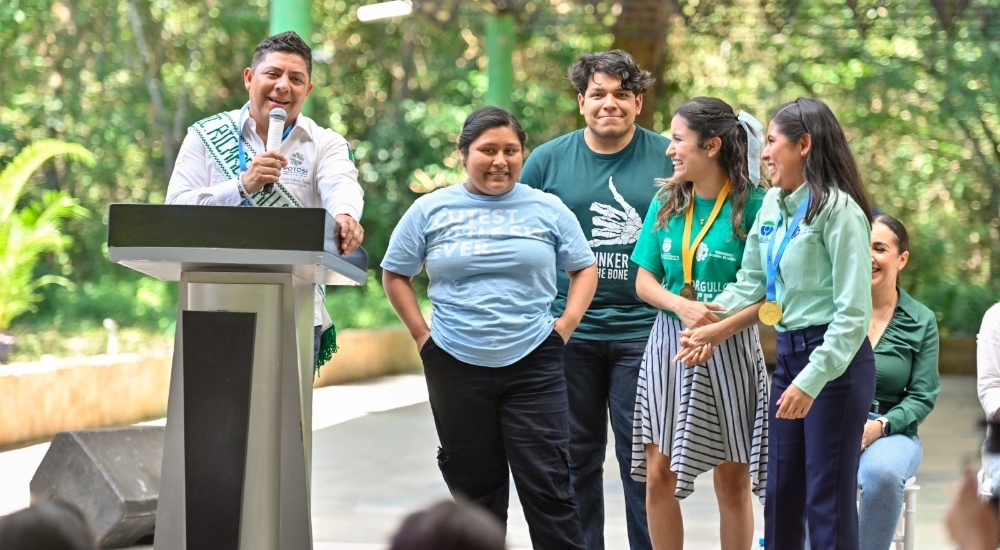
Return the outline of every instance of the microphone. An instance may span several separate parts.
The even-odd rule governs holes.
[[[273,108],[269,114],[269,127],[265,151],[277,150],[280,148],[285,122],[287,119],[287,114],[285,110],[281,108]],[[275,184],[269,183],[263,186],[264,193],[271,193]]]

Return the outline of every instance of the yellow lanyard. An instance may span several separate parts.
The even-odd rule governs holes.
[[[691,287],[693,279],[692,275],[695,252],[717,217],[731,189],[731,181],[727,179],[716,200],[715,204],[707,221],[693,241],[690,240],[694,214],[695,197],[693,189],[690,205],[687,211],[682,243],[682,258],[685,288]]]

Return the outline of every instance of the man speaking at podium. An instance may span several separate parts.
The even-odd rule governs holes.
[[[302,107],[313,87],[311,80],[312,58],[311,49],[296,33],[289,31],[265,39],[256,47],[251,67],[244,69],[244,82],[250,100],[240,109],[211,116],[192,125],[180,149],[167,191],[166,204],[285,207],[323,207],[338,221],[342,254],[349,254],[362,243],[364,233],[359,221],[363,206],[363,191],[359,184],[352,150],[344,137],[300,114]],[[323,304],[323,287],[317,287],[314,323],[316,327],[314,349],[317,368],[329,359],[336,347],[332,322]]]

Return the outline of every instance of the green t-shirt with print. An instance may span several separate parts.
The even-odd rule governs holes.
[[[526,160],[520,182],[558,196],[576,216],[597,259],[598,285],[596,294],[573,337],[585,340],[625,340],[647,338],[658,311],[639,299],[635,291],[637,266],[629,260],[649,205],[656,192],[656,179],[673,175],[672,163],[665,153],[670,141],[665,137],[637,126],[631,142],[621,151],[611,154],[596,153],[587,146],[582,128],[537,147]],[[562,270],[558,274],[558,292],[551,309],[557,317],[565,308],[568,278]]]
[[[696,250],[692,272],[693,286],[697,293],[697,301],[711,302],[726,285],[734,281],[741,265],[746,240],[738,238],[734,232],[730,217],[732,210],[731,200],[727,199],[718,215]],[[678,295],[684,285],[682,249],[685,221],[685,213],[675,213],[664,227],[656,227],[656,221],[661,202],[658,196],[652,203],[645,218],[642,230],[631,257],[632,261],[653,274],[663,282],[664,288]],[[744,205],[741,225],[744,234],[748,233],[762,204],[766,191],[758,187],[753,190]],[[707,220],[715,204],[716,199],[705,199],[695,196],[695,214],[692,221],[691,241],[700,233],[703,226],[702,219]],[[673,317],[678,318],[673,312],[667,311]]]

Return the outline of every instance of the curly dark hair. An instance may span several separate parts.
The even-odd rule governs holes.
[[[251,69],[255,71],[258,65],[269,53],[278,52],[296,54],[302,57],[306,61],[308,75],[311,79],[312,61],[313,63],[311,49],[308,45],[298,34],[293,31],[288,31],[268,37],[259,43],[255,49],[254,55],[252,60]]]
[[[717,162],[727,173],[732,185],[729,194],[731,205],[730,220],[735,234],[742,240],[746,240],[746,233],[743,229],[743,210],[753,186],[750,176],[747,156],[748,136],[732,107],[721,99],[709,97],[697,97],[682,105],[674,115],[684,120],[688,128],[698,136],[698,146],[703,149],[707,141],[715,137],[721,138],[721,144]],[[665,227],[671,217],[686,213],[693,195],[693,182],[673,178],[659,181],[663,185],[658,193],[662,203],[657,215],[657,227]],[[761,184],[766,185],[762,178]]]
[[[568,77],[581,95],[585,94],[594,73],[602,73],[614,76],[620,80],[622,88],[637,95],[642,94],[653,84],[654,80],[649,71],[642,70],[631,55],[620,49],[581,55],[569,70]]]

